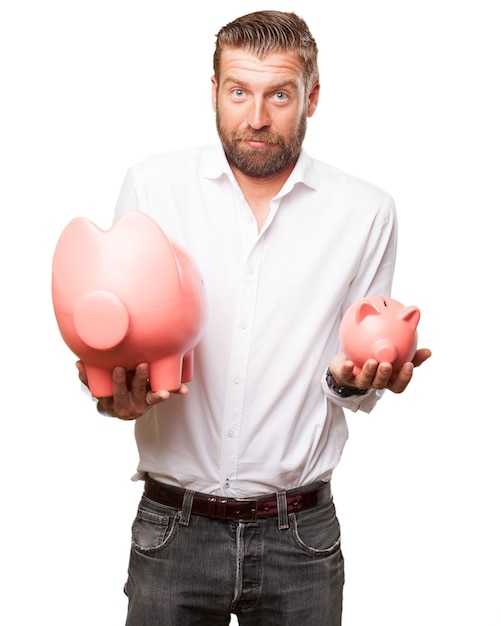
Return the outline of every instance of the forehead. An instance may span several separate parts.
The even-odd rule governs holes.
[[[250,52],[245,51],[239,48],[228,48],[222,52],[219,65],[219,80],[222,84],[225,80],[237,78],[262,82],[276,82],[280,80],[299,82],[303,80],[303,64],[298,55],[292,52],[280,52],[272,53],[262,58]]]

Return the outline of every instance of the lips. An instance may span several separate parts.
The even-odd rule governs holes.
[[[249,140],[244,140],[246,144],[253,148],[267,148],[273,145],[277,145],[275,143],[267,142],[265,142],[261,140],[251,139],[247,139]]]

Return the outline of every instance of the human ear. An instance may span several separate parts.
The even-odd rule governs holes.
[[[316,83],[311,90],[308,97],[308,107],[307,114],[310,118],[314,113],[318,105],[320,87],[320,83]]]
[[[216,79],[213,75],[211,79],[212,87],[212,106],[215,113],[217,109],[217,94],[218,84]]]

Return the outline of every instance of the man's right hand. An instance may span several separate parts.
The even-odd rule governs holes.
[[[98,398],[100,407],[108,414],[123,420],[133,420],[139,418],[154,405],[164,401],[173,393],[188,394],[188,387],[182,383],[179,389],[173,391],[161,390],[152,392],[149,382],[149,366],[146,362],[138,365],[134,372],[128,372],[122,367],[115,367],[112,374],[112,396]],[[84,363],[78,360],[76,364],[79,373],[79,377],[82,383],[88,387],[88,380]]]

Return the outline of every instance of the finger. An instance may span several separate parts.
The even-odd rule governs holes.
[[[87,386],[88,386],[88,379],[85,366],[83,362],[79,360],[75,364],[77,368],[80,381]]]
[[[129,397],[127,385],[127,374],[125,368],[121,367],[114,367],[112,374],[112,392],[117,415],[128,408],[129,401]]]
[[[424,348],[426,349],[418,349],[415,354],[413,359],[412,360],[413,365],[416,367],[420,366],[425,361],[432,356],[432,354],[431,350]]]
[[[165,400],[169,398],[171,394],[182,395],[187,395],[189,390],[186,384],[182,383],[178,389],[169,391],[165,390],[158,390],[155,392],[149,391],[146,395],[146,404],[151,405],[156,404]]]
[[[377,389],[383,389],[387,387],[391,378],[393,371],[392,364],[385,362],[381,362],[383,363],[378,364],[372,381],[372,388]]]
[[[153,393],[150,389],[145,395],[144,401],[147,406],[151,406],[167,399],[170,397],[170,392],[166,390],[160,390]]]
[[[412,378],[413,374],[414,367],[413,363],[409,362],[404,364],[398,373],[395,379],[390,381],[387,385],[388,389],[395,393],[402,393],[406,388]]]
[[[354,368],[354,363],[350,360],[347,359],[344,353],[340,353],[333,357],[329,365],[330,371],[337,385],[342,386],[353,384],[354,378],[353,370]]]
[[[137,366],[130,385],[130,389],[133,402],[139,405],[144,405],[146,395],[150,388],[149,385],[149,366],[145,362]]]
[[[175,391],[171,393],[174,393],[184,395],[188,394],[189,390],[186,384],[181,384],[178,390]]]
[[[360,372],[355,379],[356,386],[362,389],[367,389],[372,387],[373,385],[374,378],[377,372],[378,366],[377,361],[373,359],[369,359],[363,366]]]
[[[391,364],[387,363],[378,364],[377,360],[369,359],[363,366],[359,374],[354,379],[352,386],[365,389],[372,388],[380,389],[385,387],[391,375],[392,371]]]

